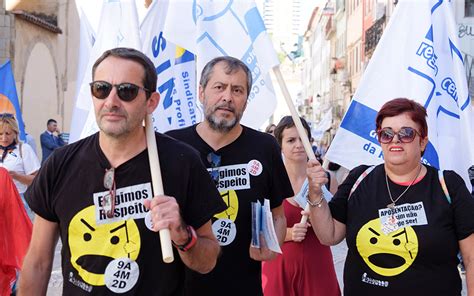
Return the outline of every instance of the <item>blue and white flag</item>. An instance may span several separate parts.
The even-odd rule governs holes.
[[[412,99],[423,105],[427,110],[428,116],[429,142],[422,161],[436,168],[454,170],[464,178],[467,186],[471,187],[468,176],[468,168],[474,164],[474,148],[472,124],[473,116],[471,101],[468,92],[463,58],[458,45],[455,20],[453,15],[454,1],[432,0],[400,0],[365,72],[363,77],[326,156],[330,160],[350,169],[361,164],[377,164],[383,161],[382,149],[378,142],[375,130],[375,118],[378,111],[385,102],[395,98],[404,97]]]
[[[102,9],[95,41],[91,51],[86,70],[80,83],[80,89],[77,96],[71,124],[71,128],[69,142],[71,143],[80,139],[88,136],[98,131],[92,100],[89,83],[92,82],[92,67],[95,62],[102,54],[106,50],[117,47],[130,47],[140,50],[141,46],[136,5],[134,0],[104,0],[102,4]]]
[[[20,132],[19,136],[20,140],[25,141],[26,140],[24,128],[24,124],[21,111],[16,89],[16,86],[10,60],[9,59],[6,63],[0,66],[0,113],[7,113],[14,114],[19,126]]]
[[[140,27],[142,44],[143,44],[142,50],[152,61],[155,65],[158,77],[157,91],[161,96],[159,105],[153,114],[153,121],[155,129],[160,132],[186,127],[201,121],[201,113],[196,104],[196,92],[195,58],[194,54],[179,47],[165,39],[162,32],[166,16],[168,1],[163,1],[153,1]]]
[[[197,56],[197,70],[198,76],[207,62],[215,57],[224,55],[236,57],[246,63],[252,72],[254,81],[250,92],[248,105],[242,119],[242,123],[253,128],[259,128],[272,114],[276,106],[276,99],[269,74],[270,70],[279,63],[275,51],[267,34],[263,21],[253,0],[238,1],[226,0],[219,1],[203,0],[193,1],[170,1],[167,13],[165,26],[163,32],[166,39],[188,50]]]

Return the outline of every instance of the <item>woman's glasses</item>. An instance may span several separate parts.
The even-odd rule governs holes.
[[[116,186],[114,177],[114,173],[115,171],[113,167],[110,169],[106,170],[104,177],[103,183],[105,188],[109,190],[108,194],[104,196],[103,201],[103,208],[108,218],[113,218],[114,216],[115,204],[116,190]]]
[[[0,116],[0,120],[4,119],[5,118],[14,118],[14,114],[10,113],[1,113]]]
[[[393,138],[397,135],[400,142],[405,143],[412,143],[415,138],[418,134],[421,138],[421,134],[415,129],[410,127],[403,127],[397,132],[395,132],[392,128],[388,127],[387,127],[380,130],[379,129],[378,135],[378,139],[380,143],[387,144],[393,141]]]
[[[210,175],[215,184],[217,185],[219,181],[219,167],[221,163],[221,156],[212,152],[207,155],[207,161],[210,163],[211,167]]]
[[[117,90],[117,94],[120,99],[124,101],[129,102],[133,100],[137,97],[139,90],[144,90],[147,94],[151,92],[145,88],[136,85],[131,83],[112,84],[108,82],[104,81],[95,81],[90,83],[91,92],[93,96],[99,99],[104,99],[108,97],[113,87],[116,87]]]

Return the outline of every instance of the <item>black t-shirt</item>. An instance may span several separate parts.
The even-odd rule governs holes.
[[[461,295],[461,280],[457,269],[459,246],[458,242],[474,232],[474,220],[471,215],[474,211],[474,200],[467,191],[464,181],[452,171],[444,171],[445,179],[451,199],[450,204],[441,186],[437,170],[427,165],[427,174],[418,182],[411,186],[399,200],[395,211],[388,210],[387,205],[391,203],[387,189],[384,166],[380,165],[365,177],[348,200],[351,187],[368,166],[360,166],[351,171],[345,182],[341,185],[329,205],[333,216],[336,220],[346,225],[346,238],[348,250],[344,271],[344,295]],[[388,181],[393,198],[396,199],[407,187]]]
[[[143,205],[143,200],[152,198],[152,186],[147,149],[115,169],[116,195],[116,206],[113,218],[106,218],[102,203],[103,199],[109,192],[103,185],[104,172],[111,166],[99,146],[99,136],[96,134],[56,151],[43,166],[26,193],[26,199],[35,213],[47,220],[58,223],[63,247],[62,251],[63,295],[181,295],[184,276],[184,266],[177,251],[174,249],[174,263],[166,264],[162,261],[159,235],[147,228],[144,217],[149,212]],[[195,150],[165,135],[156,134],[164,191],[166,195],[175,197],[180,207],[184,221],[197,229],[212,218],[214,214],[225,209],[225,205]]]
[[[215,151],[197,134],[195,125],[188,128],[167,132],[171,136],[188,143],[199,151],[202,159],[214,179],[223,199],[228,206],[227,210],[213,217],[213,230],[222,247],[222,254],[218,261],[215,269],[208,274],[202,275],[187,269],[186,276],[185,295],[262,295],[261,278],[261,262],[252,260],[249,256],[249,249],[251,238],[251,202],[259,201],[263,203],[264,198],[269,199],[271,208],[279,207],[286,197],[294,196],[281,156],[280,149],[274,138],[270,135],[259,132],[244,126],[241,135],[232,143]],[[211,152],[213,156],[208,157]]]

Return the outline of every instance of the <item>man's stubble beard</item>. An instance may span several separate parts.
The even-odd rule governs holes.
[[[133,129],[133,121],[131,123],[129,114],[118,109],[114,109],[110,111],[108,110],[102,111],[99,115],[99,119],[96,120],[100,131],[106,135],[112,138],[118,139],[123,137],[127,137],[131,133]],[[112,123],[113,127],[108,127],[104,124],[103,124],[101,119],[102,117],[102,113],[116,113],[125,117],[125,120],[121,122],[119,126],[116,125],[119,123]]]
[[[232,107],[232,113],[234,114],[234,118],[230,120],[224,119],[218,120],[214,114],[218,108],[225,106],[231,108],[228,104],[221,104],[215,106],[212,110],[208,110],[211,108],[205,108],[205,118],[209,125],[211,129],[220,133],[226,133],[232,130],[240,121],[243,115],[243,110],[239,113],[236,112],[235,108]]]

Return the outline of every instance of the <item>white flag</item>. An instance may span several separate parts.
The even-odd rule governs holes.
[[[253,83],[249,98],[249,102],[241,123],[254,128],[259,128],[272,114],[276,106],[276,99],[269,75],[270,70],[278,64],[277,56],[267,35],[263,21],[257,9],[253,0],[237,1],[224,1],[196,0],[194,1],[170,1],[168,9],[164,31],[165,38],[197,55],[197,70],[198,76],[207,62],[215,57],[224,55],[232,56],[241,60],[249,67],[253,75]]]
[[[315,124],[311,130],[311,134],[315,142],[319,142],[321,141],[323,137],[325,132],[331,128],[332,124],[332,107],[325,111],[320,121],[316,126]]]
[[[153,114],[153,122],[156,131],[163,132],[174,129],[186,127],[195,124],[201,120],[201,113],[196,104],[196,88],[195,59],[194,54],[179,47],[165,39],[162,31],[166,16],[168,1],[163,1],[153,1],[140,27],[142,44],[143,44],[142,50],[152,61],[155,65],[158,77],[157,91],[160,93],[161,97],[159,105]]]
[[[130,47],[140,50],[141,46],[138,25],[138,21],[135,0],[103,0],[101,15],[95,42],[90,55],[87,67],[83,76],[80,89],[76,101],[75,108],[73,112],[69,142],[73,142],[90,135],[98,131],[90,91],[89,83],[92,82],[92,67],[96,60],[106,50],[117,47]]]
[[[88,65],[90,56],[96,37],[95,31],[89,23],[89,19],[84,11],[83,7],[78,4],[77,7],[80,16],[79,53],[78,59],[77,80],[78,82],[82,82],[88,69]],[[80,135],[83,126],[79,124],[84,124],[88,115],[88,111],[78,106],[73,111],[70,131],[70,135],[74,135]],[[82,87],[82,83],[77,83],[75,94],[75,106],[80,97],[79,95]],[[71,140],[71,136],[70,136],[69,141],[71,143],[78,139]]]
[[[398,4],[367,68],[346,114],[326,156],[330,160],[350,169],[361,164],[377,164],[383,161],[382,151],[377,139],[375,129],[375,118],[378,111],[385,102],[395,98],[404,97],[415,100],[427,109],[428,118],[429,141],[422,162],[443,170],[453,170],[463,177],[467,186],[471,187],[468,176],[468,168],[474,164],[474,148],[472,124],[473,113],[467,87],[463,58],[459,49],[453,10],[455,3],[451,1],[425,0],[401,0]]]

